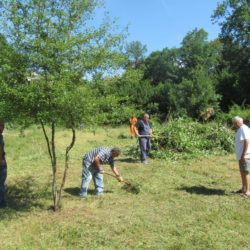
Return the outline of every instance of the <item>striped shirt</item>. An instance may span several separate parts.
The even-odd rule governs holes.
[[[93,149],[89,152],[84,155],[84,162],[85,160],[91,163],[93,163],[96,157],[99,157],[102,163],[104,164],[108,164],[112,167],[110,168],[114,168],[114,160],[112,156],[112,148],[108,147],[101,146]]]

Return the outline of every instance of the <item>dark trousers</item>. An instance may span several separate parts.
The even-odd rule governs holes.
[[[0,205],[5,203],[5,183],[7,176],[7,166],[0,166]]]
[[[151,148],[151,142],[150,138],[146,138],[147,137],[143,138],[139,138],[140,154],[140,159],[141,161],[145,161],[147,158],[148,153]]]

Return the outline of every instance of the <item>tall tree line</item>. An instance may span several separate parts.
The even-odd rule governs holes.
[[[250,13],[249,0],[226,0],[219,4],[212,16],[212,20],[219,23],[221,30],[219,37],[213,41],[208,41],[208,35],[205,30],[196,28],[185,35],[179,48],[165,48],[160,51],[155,51],[146,57],[147,47],[138,41],[134,41],[125,45],[123,51],[113,49],[122,44],[122,36],[108,34],[109,24],[105,23],[99,30],[83,29],[81,33],[75,34],[72,30],[79,31],[80,27],[84,27],[95,7],[98,7],[98,1],[66,1],[62,10],[64,1],[30,1],[25,5],[25,1],[14,1],[4,1],[8,7],[2,9],[2,19],[11,20],[13,25],[10,33],[2,32],[0,41],[1,51],[1,70],[0,75],[2,83],[1,88],[3,93],[7,86],[12,86],[8,96],[20,103],[16,107],[26,112],[28,116],[50,121],[62,108],[55,108],[59,104],[52,101],[62,99],[59,84],[62,90],[76,88],[80,99],[73,104],[68,101],[60,104],[65,107],[70,106],[69,111],[71,118],[65,123],[70,124],[74,115],[74,120],[78,122],[82,120],[99,123],[123,123],[132,113],[139,114],[146,110],[163,120],[170,114],[177,116],[182,115],[197,118],[202,111],[209,107],[219,110],[227,111],[235,103],[240,105],[250,103],[249,95],[250,91],[249,77],[250,67]],[[24,93],[24,88],[27,76],[35,72],[42,78],[30,82]],[[106,73],[113,68],[119,69],[120,74],[116,75]],[[87,116],[87,110],[96,109],[95,116]],[[43,19],[45,9],[51,17],[47,19]],[[0,100],[0,104],[3,108],[8,100]],[[1,112],[7,109],[11,105],[5,105]],[[76,11],[77,7],[81,9],[81,13]],[[59,83],[52,86],[51,81]],[[89,98],[95,99],[94,104]],[[40,110],[36,108],[39,103]],[[86,103],[81,103],[84,98]]]

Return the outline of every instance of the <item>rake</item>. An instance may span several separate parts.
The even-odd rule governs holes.
[[[120,182],[124,183],[123,189],[127,190],[126,191],[134,194],[138,194],[140,191],[140,189],[139,184],[135,184],[135,183],[133,184],[130,182],[124,180]],[[118,178],[114,175],[106,172],[104,172],[104,174],[108,175],[116,179]]]

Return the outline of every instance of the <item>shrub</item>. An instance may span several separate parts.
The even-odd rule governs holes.
[[[220,153],[228,153],[233,151],[233,131],[227,127],[219,123],[213,122],[208,123],[204,124],[192,120],[187,118],[179,118],[171,121],[165,125],[154,127],[154,137],[152,140],[152,150],[150,151],[150,155],[152,158],[169,159],[190,158],[209,154]],[[129,152],[131,153],[133,150],[132,148]],[[135,150],[133,154],[135,156]]]
[[[228,113],[220,113],[216,116],[216,120],[221,122],[226,123],[230,126],[232,125],[232,118],[236,116],[239,116],[243,118],[245,124],[250,125],[250,107],[248,106],[245,107],[244,105],[240,106],[236,104],[234,104],[230,109]]]

